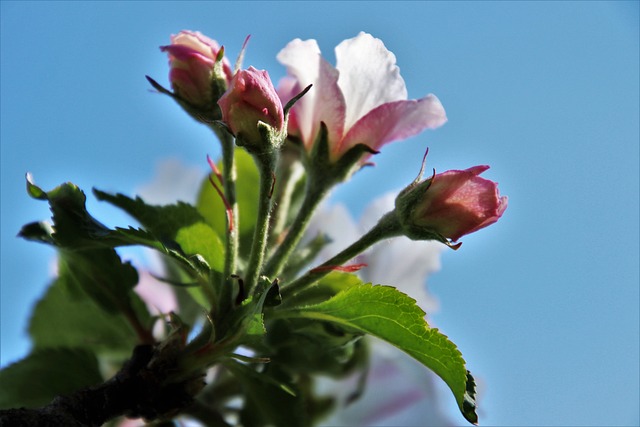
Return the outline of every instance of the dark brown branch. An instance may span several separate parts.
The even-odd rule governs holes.
[[[139,345],[134,350],[131,358],[114,377],[100,385],[80,390],[70,395],[57,397],[48,405],[41,408],[29,409],[25,408],[0,410],[0,427],[43,426],[62,426],[75,427],[100,426],[109,420],[122,415],[132,418],[144,418],[148,421],[173,417],[191,405],[195,396],[204,386],[202,375],[173,381],[168,379],[178,372],[176,353],[168,346],[161,347],[148,345]]]

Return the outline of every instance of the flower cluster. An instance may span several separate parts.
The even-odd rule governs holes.
[[[380,40],[364,32],[337,45],[335,67],[323,58],[316,40],[293,40],[276,55],[288,74],[275,86],[267,71],[241,65],[244,48],[232,72],[223,47],[199,33],[183,31],[161,49],[169,54],[172,93],[150,79],[155,88],[173,97],[193,117],[211,127],[222,143],[221,168],[209,161],[213,174],[206,180],[197,205],[207,221],[217,229],[224,246],[224,264],[212,258],[203,260],[210,266],[220,264],[209,277],[207,327],[186,347],[197,349],[187,360],[199,366],[209,366],[220,359],[223,349],[246,345],[258,360],[271,360],[261,374],[278,385],[285,376],[310,405],[305,416],[315,420],[328,403],[316,394],[312,383],[317,373],[343,379],[353,375],[366,376],[368,340],[358,340],[360,333],[368,333],[388,341],[415,358],[436,351],[427,337],[402,343],[402,335],[388,334],[387,327],[429,331],[424,312],[405,293],[414,295],[422,309],[433,310],[434,302],[425,291],[425,276],[439,268],[440,242],[457,250],[460,238],[495,223],[507,209],[507,198],[499,195],[497,184],[480,176],[489,166],[446,171],[423,180],[421,175],[392,199],[386,197],[385,214],[369,221],[363,234],[337,217],[330,223],[313,220],[320,204],[335,186],[347,180],[387,143],[402,140],[446,124],[447,118],[442,102],[433,94],[411,100],[394,56]],[[449,384],[465,417],[475,423],[475,383],[461,358],[456,362],[432,363],[441,356],[457,358],[458,350],[452,345],[441,355],[431,354],[421,361]],[[419,387],[405,390],[417,402],[434,392]],[[382,374],[395,370],[378,357],[371,366]],[[273,425],[289,422],[277,414],[260,413]],[[375,247],[375,243],[401,236],[429,242],[412,242],[406,239]],[[391,407],[379,411],[382,417],[406,405],[396,399]],[[368,302],[351,301],[348,308],[339,305],[356,293]],[[311,307],[329,310],[331,314],[303,315]],[[384,318],[394,310],[404,310],[386,326]],[[393,304],[376,305],[391,291]],[[359,320],[372,316],[380,320],[373,325]],[[344,402],[363,392],[355,390],[344,398]],[[388,285],[370,287],[361,280]],[[244,148],[249,156],[233,149],[234,145]],[[434,405],[434,419],[443,420]],[[257,177],[257,182],[242,182],[250,176]],[[435,337],[447,347],[446,337]],[[341,244],[350,235],[355,242]],[[216,203],[216,211],[203,202]],[[330,323],[342,315],[344,322]],[[328,400],[340,405],[336,395]],[[245,338],[256,333],[263,338]],[[185,247],[195,246],[191,239]]]
[[[33,406],[54,402],[34,412],[65,425],[100,425],[120,415],[165,423],[184,414],[208,425],[313,426],[332,412],[364,396],[377,402],[358,423],[370,424],[414,404],[424,410],[423,398],[435,402],[432,381],[436,375],[451,389],[463,418],[477,424],[476,383],[456,345],[428,323],[427,314],[435,308],[424,286],[427,274],[439,268],[439,253],[462,237],[496,222],[506,210],[507,198],[499,195],[497,184],[479,176],[488,166],[442,172],[422,181],[422,174],[395,197],[386,197],[360,230],[336,214],[326,224],[313,217],[334,187],[346,181],[386,144],[445,124],[445,110],[434,94],[410,100],[394,56],[381,41],[364,32],[337,45],[335,68],[323,58],[315,40],[293,40],[276,56],[289,73],[275,88],[267,71],[241,67],[246,43],[232,69],[221,45],[195,31],[182,31],[160,49],[169,55],[171,91],[147,76],[154,89],[173,98],[191,117],[210,128],[220,141],[221,158],[218,164],[206,156],[212,173],[204,178],[194,203],[192,176],[171,165],[161,184],[162,199],[146,200],[94,189],[94,197],[118,207],[136,219],[140,227],[108,227],[88,213],[85,192],[70,182],[45,192],[27,174],[27,192],[33,199],[48,202],[53,222],[29,222],[18,233],[23,238],[53,246],[59,253],[58,277],[34,310],[29,330],[36,349],[27,358],[0,372],[4,405]],[[122,259],[117,247],[143,246],[161,257],[153,274]],[[35,371],[46,374],[49,383],[32,397],[20,391],[36,377]],[[24,410],[0,412],[0,424],[31,425],[18,418],[34,415]],[[348,385],[347,393],[321,393],[321,379],[330,377]],[[384,341],[413,359],[410,366],[366,336]],[[449,423],[434,406],[422,420]],[[183,183],[190,186],[174,203],[166,197]],[[424,377],[420,385],[389,379],[402,377],[402,371],[412,378]],[[79,390],[54,400],[50,391]],[[375,386],[376,397],[364,390],[368,380]],[[69,369],[83,375],[49,375]],[[117,372],[111,381],[102,376],[107,371]],[[377,392],[397,390],[390,399]]]

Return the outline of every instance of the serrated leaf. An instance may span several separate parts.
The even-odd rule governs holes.
[[[203,218],[197,210],[191,205],[180,201],[175,204],[160,206],[147,204],[142,198],[138,197],[134,199],[120,193],[113,195],[94,188],[93,191],[97,199],[102,201],[106,201],[122,209],[138,221],[143,226],[161,240],[174,240],[178,232],[181,228],[201,222],[205,222]]]
[[[59,275],[64,278],[67,288],[77,295],[86,294],[102,309],[112,314],[119,313],[145,321],[149,319],[148,313],[140,308],[132,291],[138,280],[137,272],[129,262],[122,262],[118,254],[108,242],[115,232],[107,228],[89,214],[86,209],[86,195],[73,183],[65,183],[46,193],[34,184],[28,174],[27,179],[27,190],[32,197],[48,201],[53,215],[53,227],[49,226],[45,223],[34,223],[26,225],[21,231],[20,235],[28,239],[53,244],[59,251]]]
[[[53,237],[53,229],[49,223],[43,221],[41,222],[34,222],[27,224],[23,226],[18,234],[18,237],[21,237],[27,240],[38,241],[36,242],[46,243],[51,245],[55,245],[55,241]]]
[[[137,342],[136,334],[122,315],[109,313],[105,311],[94,301],[83,294],[74,294],[70,293],[64,277],[59,277],[49,288],[45,294],[37,303],[33,311],[29,326],[29,332],[35,348],[40,349],[50,347],[72,347],[87,348],[101,354],[114,354],[121,353],[126,356]]]
[[[321,279],[315,284],[306,288],[302,291],[289,297],[283,301],[283,305],[287,307],[299,306],[303,306],[320,303],[329,299],[337,294],[350,288],[356,286],[363,284],[362,280],[355,274],[336,271],[333,271]]]
[[[430,328],[424,319],[425,312],[418,307],[413,299],[392,287],[367,284],[349,288],[326,301],[318,304],[291,310],[290,315],[333,322],[345,327],[373,335],[390,343],[404,351],[439,375],[452,390],[463,416],[472,423],[477,423],[475,396],[475,383],[465,367],[465,362],[456,346],[444,335],[434,328]],[[280,317],[288,317],[287,312],[281,312]]]
[[[111,230],[90,215],[86,209],[86,197],[83,191],[71,183],[65,183],[48,192],[44,191],[31,182],[31,176],[27,175],[27,189],[30,195],[36,199],[48,201],[53,215],[53,226],[45,222],[35,222],[24,225],[17,235],[25,239],[67,248],[75,250],[81,249],[106,247],[111,248],[129,245],[144,245],[168,253],[170,253],[156,237],[144,230],[131,228]]]
[[[238,230],[240,238],[240,255],[247,259],[249,253],[257,216],[257,206],[259,194],[259,173],[252,157],[244,149],[236,149],[235,153],[237,177],[236,184],[236,197],[239,213],[239,219]],[[200,189],[196,206],[206,221],[224,242],[226,238],[226,212],[224,203],[207,178],[205,178]],[[222,165],[218,167],[222,170]]]
[[[154,247],[177,259],[183,264],[189,265],[192,270],[204,272],[210,268],[220,272],[223,268],[224,260],[224,248],[222,242],[195,207],[183,202],[161,206],[147,204],[139,197],[132,199],[122,194],[112,195],[94,188],[94,193],[99,200],[106,201],[124,210],[137,220],[147,231],[128,229],[130,230],[117,229],[122,238],[127,237],[139,243]],[[187,258],[194,255],[200,255],[209,266],[203,269],[203,264]],[[158,242],[155,244],[151,236]]]
[[[13,364],[0,371],[0,409],[6,409],[16,407],[39,407],[47,404],[56,396],[69,393],[78,389],[101,383],[103,380],[98,367],[98,362],[94,354],[88,350],[75,348],[58,348],[50,349],[36,350],[24,359]]]
[[[71,183],[65,183],[46,193],[30,181],[30,177],[27,177],[27,188],[30,195],[38,200],[48,200],[52,214],[53,224],[53,233],[50,233],[50,238],[46,238],[47,228],[41,224],[40,235],[36,237],[34,233],[35,229],[34,225],[27,225],[21,232],[21,236],[29,239],[42,241],[48,243],[54,242],[58,246],[78,249],[105,246],[95,241],[106,237],[110,234],[110,230],[90,215],[86,210],[86,197],[83,191]]]

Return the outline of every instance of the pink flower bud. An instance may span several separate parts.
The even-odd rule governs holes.
[[[222,111],[223,120],[237,138],[238,144],[253,147],[264,146],[269,143],[263,136],[259,128],[259,121],[269,126],[272,132],[283,133],[285,123],[282,103],[270,79],[267,71],[249,67],[249,69],[238,71],[234,76],[227,91],[220,99],[218,103]]]
[[[464,235],[469,234],[494,223],[501,217],[507,207],[507,197],[499,197],[497,183],[478,176],[490,166],[476,166],[465,170],[453,170],[438,174],[427,180],[414,183],[401,192],[396,201],[396,209],[406,235],[414,240],[429,239],[456,241]]]
[[[182,31],[178,35],[171,36],[171,45],[161,47],[161,50],[169,54],[170,71],[169,78],[175,95],[195,107],[207,108],[214,105],[224,89],[218,93],[213,93],[218,85],[214,80],[221,80],[221,84],[225,87],[231,76],[231,70],[227,60],[223,57],[221,69],[215,70],[216,58],[221,48],[216,42],[198,32]]]

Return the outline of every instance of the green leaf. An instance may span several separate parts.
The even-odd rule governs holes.
[[[87,294],[101,309],[113,314],[122,313],[132,319],[144,322],[149,319],[149,315],[132,291],[138,280],[138,274],[134,267],[128,262],[123,263],[117,253],[108,242],[114,231],[107,228],[90,215],[86,210],[86,196],[75,184],[65,183],[48,192],[44,191],[31,182],[31,177],[27,175],[27,190],[32,197],[42,200],[48,200],[53,216],[53,227],[43,222],[28,224],[22,228],[20,235],[28,239],[52,244],[59,249],[59,269],[68,290],[77,295]]]
[[[175,204],[160,206],[146,204],[140,197],[132,199],[122,194],[112,195],[94,188],[94,193],[99,200],[106,201],[124,210],[137,220],[147,230],[148,234],[143,231],[131,229],[127,230],[119,229],[120,238],[124,238],[159,249],[187,265],[195,271],[202,270],[202,264],[192,259],[186,259],[190,256],[201,255],[207,263],[209,267],[219,272],[223,271],[224,255],[224,247],[219,237],[205,221],[203,217],[194,206],[183,202],[179,202]],[[151,236],[161,244],[154,243]]]
[[[104,247],[113,248],[119,246],[134,245],[141,244],[167,253],[171,253],[156,237],[144,230],[131,228],[111,230],[103,225],[86,211],[86,196],[78,187],[70,183],[63,184],[48,192],[44,191],[31,182],[31,176],[27,175],[27,189],[30,195],[36,199],[49,201],[53,217],[54,226],[44,222],[35,222],[23,226],[18,235],[25,239],[73,249],[73,250]]]
[[[232,359],[223,362],[243,386],[247,398],[241,413],[242,424],[248,427],[254,427],[270,425],[293,427],[302,427],[308,425],[304,408],[304,400],[291,378],[282,370],[268,363],[261,372],[256,371],[252,366],[240,363]]]
[[[262,277],[258,285],[255,294],[245,299],[227,315],[223,318],[219,325],[219,329],[233,342],[237,345],[252,343],[261,338],[266,332],[264,324],[264,316],[263,312],[268,296],[274,296],[269,291],[277,286],[277,282],[270,282],[266,277]]]
[[[131,291],[138,282],[138,275],[136,269],[128,262],[123,263],[115,250],[106,248],[80,251],[61,250],[59,264],[59,275],[65,277],[68,287],[78,292],[82,291],[92,298],[101,308],[111,313],[132,311],[131,299],[133,295]]]
[[[48,200],[52,212],[53,228],[43,223],[39,225],[29,224],[22,229],[19,235],[28,239],[40,241],[74,249],[105,246],[95,241],[106,237],[112,232],[88,213],[85,206],[86,198],[85,193],[72,183],[65,183],[46,193],[30,181],[31,177],[27,176],[27,188],[30,195],[38,200]]]
[[[0,371],[0,409],[5,409],[17,407],[37,407],[46,405],[56,396],[69,393],[78,389],[101,383],[103,379],[98,368],[98,362],[94,354],[85,349],[68,348],[36,350],[24,359],[13,364]]]
[[[68,285],[64,276],[57,279],[49,288],[46,293],[38,302],[35,307],[30,321],[29,332],[36,350],[49,347],[80,347],[90,349],[97,353],[104,354],[115,354],[119,353],[126,356],[137,342],[136,334],[123,316],[106,312],[92,299],[81,293],[72,294],[68,289]]]
[[[325,301],[339,293],[352,287],[362,285],[362,280],[355,274],[336,271],[333,271],[321,279],[315,284],[306,288],[300,292],[291,296],[284,301],[283,305],[287,307],[298,306],[305,306],[319,303]]]
[[[224,248],[221,240],[211,227],[203,222],[199,222],[186,227],[181,228],[176,235],[176,240],[180,245],[183,251],[188,254],[200,254],[207,262],[212,269],[222,273],[224,266]]]
[[[36,186],[33,182],[33,178],[31,173],[27,173],[26,176],[27,187],[27,191],[30,196],[35,199],[43,200],[47,200],[47,195],[40,187]]]
[[[259,183],[259,174],[253,158],[244,149],[236,149],[235,153],[237,177],[236,186],[236,197],[239,213],[239,222],[238,227],[240,239],[240,255],[247,260],[250,251],[252,238],[257,216],[257,206],[259,194],[258,181]],[[226,237],[226,210],[222,200],[206,177],[201,187],[196,206],[206,221],[220,237],[224,241]],[[223,169],[221,163],[218,168]]]
[[[147,204],[142,198],[138,197],[134,199],[120,193],[113,195],[94,188],[93,191],[97,199],[102,201],[106,201],[122,209],[138,221],[149,231],[162,240],[174,240],[178,232],[181,228],[201,222],[205,222],[203,218],[194,207],[189,204],[180,201],[175,204],[160,206]]]
[[[435,328],[430,328],[424,319],[425,313],[416,305],[414,300],[393,287],[367,284],[350,287],[325,302],[293,310],[288,314],[284,311],[280,313],[280,317],[302,317],[333,322],[345,327],[373,335],[394,345],[407,353],[439,375],[452,390],[463,416],[471,423],[477,423],[474,380],[465,367],[465,362],[456,346]]]

